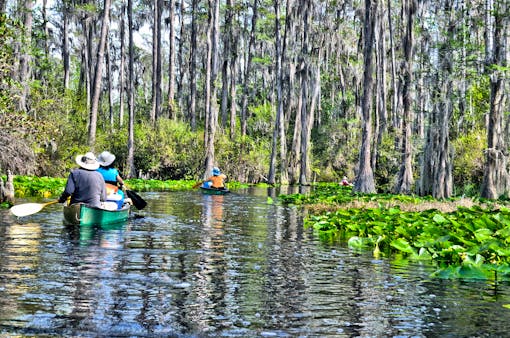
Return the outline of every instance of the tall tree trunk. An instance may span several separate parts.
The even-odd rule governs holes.
[[[114,117],[113,96],[112,71],[112,67],[110,47],[110,43],[109,39],[107,39],[106,44],[107,44],[106,49],[106,67],[107,77],[106,75],[107,81],[108,97],[109,115],[110,127],[113,131],[114,129]]]
[[[503,133],[504,125],[504,111],[506,107],[506,95],[504,91],[504,83],[503,76],[497,69],[505,69],[508,64],[506,48],[507,36],[509,32],[509,8],[508,4],[497,1],[493,5],[495,9],[490,11],[494,16],[494,20],[493,31],[486,34],[487,38],[493,36],[492,42],[487,42],[487,45],[492,45],[493,50],[489,50],[487,69],[490,79],[490,105],[489,118],[487,130],[487,148],[485,152],[485,158],[484,176],[481,191],[481,197],[491,199],[497,199],[503,194],[509,192],[508,152]],[[490,4],[492,0],[486,2]],[[490,7],[485,10],[489,11]]]
[[[101,88],[103,64],[109,25],[109,16],[111,3],[110,0],[104,0],[103,20],[100,39],[98,49],[95,70],[93,92],[89,121],[90,121],[89,128],[89,144],[93,150],[94,148],[96,140],[97,119],[98,115],[99,101],[101,93]]]
[[[372,166],[375,171],[378,159],[378,149],[383,140],[383,136],[386,131],[387,125],[387,117],[386,98],[387,94],[386,83],[386,47],[385,42],[384,7],[381,6],[378,12],[378,17],[377,21],[378,29],[378,33],[376,36],[376,48],[377,77],[376,84],[377,82],[376,99],[376,123],[374,148],[372,152]]]
[[[196,82],[196,70],[197,38],[197,14],[198,0],[192,0],[192,7],[191,11],[192,15],[191,22],[191,38],[190,63],[190,76],[189,80],[190,84],[190,91],[189,114],[188,119],[189,119],[192,131],[196,131],[196,97],[197,93]]]
[[[248,107],[248,101],[250,89],[251,70],[252,64],[253,54],[253,50],[255,47],[255,35],[257,22],[258,10],[258,0],[253,0],[251,28],[250,32],[250,36],[248,46],[248,56],[243,82],[243,90],[241,112],[241,135],[245,136],[247,131]]]
[[[126,165],[128,169],[128,173],[127,177],[130,178],[136,177],[136,170],[134,162],[134,153],[135,149],[134,142],[134,130],[135,108],[134,106],[135,102],[134,58],[133,17],[133,0],[127,0],[128,30],[128,86],[127,90],[129,115],[128,128],[127,160]]]
[[[64,89],[69,89],[70,77],[70,64],[69,41],[69,11],[68,4],[64,0],[63,5],[62,22],[63,20],[62,29],[62,57],[64,74],[63,79],[64,85]]]
[[[86,100],[87,110],[90,111],[92,106],[93,84],[95,82],[94,78],[93,53],[94,38],[93,29],[93,19],[91,16],[87,16],[83,21],[85,39],[85,46],[84,50],[85,60],[84,58],[85,66],[85,80]],[[90,118],[89,120],[89,126],[90,124]]]
[[[233,0],[227,0],[226,6],[225,23],[225,29],[228,30],[228,34],[224,34],[223,39],[223,52],[222,73],[221,80],[222,78],[221,101],[220,105],[221,119],[221,125],[224,129],[227,123],[227,119],[229,88],[229,79],[228,75],[231,50],[234,42],[231,40],[233,27],[232,26],[232,18],[234,10],[233,7]]]
[[[392,18],[391,1],[387,1],[388,13],[388,24],[390,45],[391,65],[391,84],[392,88],[391,107],[391,118],[393,127],[395,127],[399,124],[396,121],[396,115],[398,108],[398,93],[397,84],[396,63],[395,50],[393,38],[394,36],[393,22]]]
[[[50,35],[48,25],[49,20],[48,19],[48,12],[47,10],[48,0],[43,0],[42,17],[43,22],[44,38],[44,50],[45,58],[48,59],[50,55],[49,54],[49,43]]]
[[[238,34],[237,24],[234,24],[234,18],[238,17],[236,16],[237,11],[233,9],[235,5],[235,0],[227,0],[227,2],[232,9],[231,12],[232,13],[231,26],[229,29],[229,43],[230,47],[229,54],[230,61],[229,62],[229,69],[230,81],[229,86],[230,90],[229,97],[230,97],[229,114],[230,139],[234,139],[236,131],[237,98],[237,93],[236,89],[237,83],[236,79],[237,77],[236,65],[238,56],[238,49],[234,47],[237,40]]]
[[[24,9],[23,16],[24,16],[23,21],[23,45],[21,55],[19,74],[19,78],[21,85],[21,92],[18,103],[18,111],[28,112],[27,102],[29,93],[30,64],[31,58],[31,50],[30,52],[32,41],[31,37],[32,33],[33,16],[32,12],[34,4],[34,0],[25,0],[23,4]]]
[[[413,34],[414,16],[416,9],[415,0],[403,0],[406,24],[406,29],[403,43],[404,57],[402,68],[403,78],[402,90],[403,106],[402,122],[403,130],[403,138],[401,142],[402,147],[401,152],[401,158],[400,169],[397,178],[396,184],[393,190],[398,194],[410,194],[414,181],[412,167],[412,122],[411,91],[413,75],[412,71],[413,57]]]
[[[153,13],[154,17],[153,30],[153,43],[152,50],[153,54],[152,63],[152,107],[150,116],[150,120],[153,125],[155,124],[156,120],[161,114],[161,82],[162,78],[161,67],[161,11],[160,0],[153,0],[154,8]]]
[[[126,61],[125,46],[125,24],[126,6],[123,1],[121,8],[120,29],[120,51],[119,80],[119,124],[121,128],[124,124],[124,120],[125,100],[124,98],[125,94],[125,65]]]
[[[453,159],[450,143],[450,121],[453,114],[453,106],[452,102],[453,92],[453,68],[454,56],[451,47],[452,42],[455,32],[455,20],[452,0],[445,0],[442,10],[445,14],[447,22],[442,25],[447,27],[447,32],[442,40],[434,41],[433,45],[441,46],[436,54],[441,55],[440,66],[435,75],[435,87],[433,91],[433,98],[434,106],[429,118],[427,136],[422,160],[420,180],[417,189],[418,194],[423,196],[430,195],[436,198],[446,198],[451,197],[453,188],[452,185],[453,179],[452,175]]]
[[[184,85],[185,75],[189,73],[189,69],[190,63],[186,63],[185,58],[185,36],[184,11],[182,2],[178,5],[179,11],[179,15],[178,13],[180,30],[179,32],[178,47],[177,60],[179,67],[179,76],[177,82],[177,94],[178,106],[182,109],[188,105],[187,97],[188,97],[190,93],[184,94]],[[181,117],[188,118],[188,115],[181,114]]]
[[[310,150],[311,131],[314,123],[315,107],[317,107],[320,90],[320,76],[321,72],[318,64],[314,80],[312,77],[313,75],[310,69],[308,72],[307,78],[311,79],[306,87],[313,85],[313,89],[310,104],[307,109],[307,113],[302,110],[302,120],[303,128],[301,136],[302,139],[301,144],[301,157],[300,180],[300,185],[309,185],[310,161]],[[322,50],[320,48],[319,53],[319,61],[321,58]]]
[[[376,193],[373,171],[371,160],[372,120],[373,73],[374,69],[373,54],[373,47],[377,8],[377,0],[365,0],[365,15],[363,31],[364,41],[363,55],[364,61],[363,86],[363,91],[361,105],[362,115],[363,119],[362,124],[362,141],[359,156],[359,171],[352,191],[364,193]]]
[[[171,119],[176,119],[175,98],[175,54],[176,56],[175,49],[176,42],[175,35],[175,0],[169,0],[169,16],[168,20],[169,24],[169,56],[168,63],[169,61],[168,70],[169,83],[168,88],[168,117]]]
[[[283,91],[284,75],[283,68],[286,62],[286,56],[287,36],[288,28],[290,24],[290,15],[288,15],[292,0],[286,0],[286,7],[285,24],[283,38],[281,44],[279,70],[277,73],[278,79],[279,77],[280,96],[277,108],[277,115],[279,127],[279,146],[280,164],[279,168],[280,176],[280,184],[285,185],[289,183],[288,173],[287,144],[286,132],[287,128],[285,113],[285,111],[283,107],[284,103]],[[278,38],[280,37],[279,28],[278,31]],[[290,79],[289,80],[288,86],[291,86]],[[276,44],[280,47],[280,42]],[[289,74],[289,78],[293,76]],[[288,102],[290,106],[292,102]]]
[[[92,69],[92,51],[93,37],[91,25],[92,18],[85,13],[85,14],[80,20],[83,32],[83,39],[81,47],[81,59],[80,70],[79,91],[80,95],[85,94],[86,105],[87,111],[90,111],[91,103],[91,97]]]
[[[301,160],[301,154],[300,150],[302,137],[301,138],[302,130],[302,114],[301,114],[303,102],[303,95],[299,95],[297,104],[295,110],[295,115],[293,136],[291,148],[291,154],[289,157],[289,184],[295,184],[298,180],[297,176],[298,172],[298,168]]]
[[[229,111],[230,121],[229,125],[230,129],[230,139],[233,140],[235,136],[236,130],[236,125],[237,99],[236,95],[237,95],[236,87],[237,83],[236,79],[237,71],[236,73],[237,51],[235,48],[231,48],[231,59],[229,64],[230,66],[230,106]],[[231,41],[234,41],[234,34],[231,38]]]
[[[206,117],[208,121],[205,133],[206,155],[206,169],[203,177],[207,177],[212,170],[215,163],[215,146],[214,142],[218,121],[217,90],[215,85],[218,69],[219,33],[219,0],[208,0],[209,6],[209,23],[207,41],[206,86],[207,93],[206,96],[206,109],[207,113]]]
[[[282,87],[282,62],[284,58],[280,38],[280,4],[278,0],[274,0],[275,16],[275,69],[276,95],[277,93],[276,102],[276,116],[274,126],[272,144],[272,149],[270,161],[270,167],[268,177],[268,184],[276,184],[276,161],[278,150],[278,141],[280,141],[280,175],[285,173],[285,177],[280,177],[280,182],[283,184],[287,184],[288,179],[286,175],[286,168],[285,145],[282,150],[281,143],[285,143],[285,139],[279,139],[281,133],[285,134]]]

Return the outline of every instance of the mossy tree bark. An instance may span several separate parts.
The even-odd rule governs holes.
[[[506,106],[506,97],[504,79],[504,75],[499,69],[505,69],[508,63],[506,50],[509,30],[508,7],[506,3],[497,0],[487,2],[488,6],[494,7],[485,9],[490,12],[489,15],[494,15],[493,22],[488,28],[493,30],[492,34],[489,33],[485,36],[493,36],[493,41],[485,43],[486,45],[493,46],[492,50],[488,49],[489,54],[487,57],[487,71],[490,78],[490,107],[488,124],[487,129],[487,148],[485,152],[485,161],[484,176],[481,191],[481,197],[492,199],[496,199],[508,192],[509,188],[508,157],[508,153],[504,135],[504,127],[505,121],[504,114],[504,110]]]
[[[371,157],[371,144],[373,137],[372,115],[374,59],[373,52],[374,35],[378,0],[365,0],[365,11],[363,31],[364,40],[363,49],[364,68],[363,79],[363,92],[361,102],[362,118],[363,116],[362,127],[362,135],[361,146],[359,156],[359,167],[358,174],[355,181],[353,191],[364,193],[376,193]]]

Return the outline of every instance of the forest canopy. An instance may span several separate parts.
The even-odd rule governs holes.
[[[291,184],[307,185],[319,181],[339,181],[344,175],[354,182],[354,192],[391,192],[444,198],[464,194],[496,199],[508,195],[509,87],[509,5],[503,0],[466,1],[366,0],[362,1],[236,0],[72,1],[0,0],[0,173],[9,170],[18,175],[65,176],[78,152],[108,150],[116,154],[122,174],[129,178],[190,179],[208,174],[213,166],[218,166],[233,180],[250,183]]]

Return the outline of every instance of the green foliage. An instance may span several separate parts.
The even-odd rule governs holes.
[[[167,180],[163,181],[151,179],[146,180],[142,179],[126,179],[125,182],[128,189],[138,191],[175,191],[190,190],[196,182],[195,181],[177,180]]]
[[[378,146],[377,167],[374,173],[376,184],[378,191],[388,193],[392,190],[394,183],[394,179],[399,169],[400,161],[399,150],[395,146],[395,139],[394,135],[388,134],[384,134],[380,145]]]
[[[197,173],[197,169],[203,156],[203,135],[197,132],[193,133],[185,123],[165,119],[159,119],[155,127],[145,120],[135,125],[135,166],[139,174],[149,174],[151,178],[174,179],[192,179]],[[105,126],[98,134],[97,143],[98,152],[106,149],[116,155],[116,165],[126,178],[128,173],[127,162],[127,125],[115,132],[108,132],[109,127]]]
[[[338,119],[335,124],[325,124],[319,128],[315,128],[312,130],[314,167],[321,169],[317,181],[340,181],[343,176],[354,177],[354,163],[356,163],[358,154],[359,135],[358,131],[359,121],[352,119]]]
[[[268,137],[272,136],[273,129],[273,125],[275,113],[275,107],[268,102],[265,102],[257,106],[249,107],[251,114],[248,122],[249,134],[253,137],[257,138],[262,137]]]
[[[56,196],[61,194],[63,190],[65,185],[66,179],[62,178],[41,177],[31,176],[15,176],[13,180],[14,188],[15,192],[15,196],[19,197],[23,197],[36,196],[47,198],[52,196]]]
[[[454,179],[454,186],[456,189],[455,195],[477,196],[479,193],[479,186],[481,185],[483,177],[483,164],[485,160],[483,156],[483,150],[485,147],[485,138],[482,132],[478,131],[473,131],[461,136],[452,142],[455,150],[453,175]]]
[[[10,88],[16,85],[11,76],[13,68],[16,63],[14,59],[14,48],[16,45],[15,41],[19,38],[17,31],[19,28],[16,24],[4,14],[0,14],[0,36],[2,37],[0,40],[0,114],[14,111],[14,103],[13,101],[14,95],[11,95]]]
[[[216,162],[223,172],[231,179],[239,180],[250,183],[258,183],[264,180],[269,164],[271,145],[269,140],[264,138],[256,139],[249,137],[238,137],[231,141],[226,134],[218,135],[216,143]]]
[[[470,106],[470,110],[461,112],[459,109],[455,109],[452,121],[463,121],[462,125],[463,127],[460,131],[459,135],[452,135],[453,138],[462,137],[464,134],[469,133],[473,130],[483,130],[485,127],[485,117],[490,108],[490,81],[488,76],[473,72],[473,73],[469,75],[472,81],[465,95],[465,100],[469,102]]]

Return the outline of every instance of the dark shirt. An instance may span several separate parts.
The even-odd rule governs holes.
[[[106,191],[104,177],[98,172],[79,168],[71,171],[68,178],[65,189],[60,197],[59,202],[63,203],[67,198],[69,196],[71,196],[71,204],[78,203],[84,203],[96,207],[101,207],[101,201],[106,201]]]

